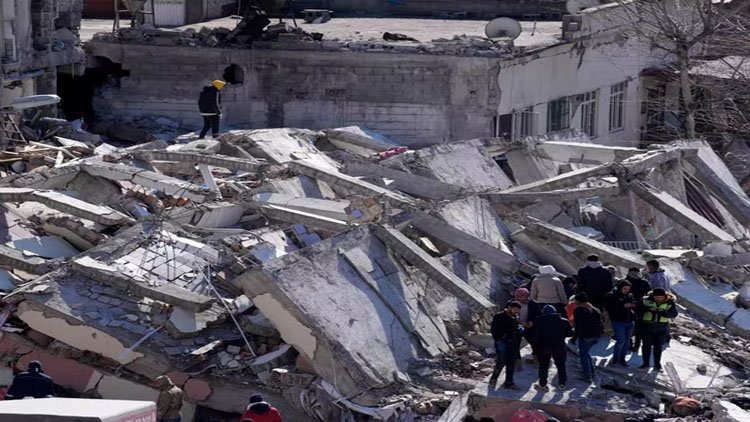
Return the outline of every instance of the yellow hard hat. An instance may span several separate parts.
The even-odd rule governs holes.
[[[216,89],[221,90],[226,84],[227,83],[221,80],[215,80],[211,83]]]

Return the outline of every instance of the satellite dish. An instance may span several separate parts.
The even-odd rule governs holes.
[[[597,6],[602,3],[598,0],[566,0],[566,11],[570,14],[577,14],[581,11],[588,8]]]
[[[505,17],[502,17],[491,20],[485,27],[485,33],[488,38],[498,38],[505,37],[515,39],[519,37],[522,31],[521,23],[514,19]]]

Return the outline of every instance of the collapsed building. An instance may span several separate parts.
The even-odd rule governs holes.
[[[368,130],[350,127],[329,130],[273,129],[228,131],[216,141],[179,137],[172,146],[160,140],[120,149],[103,144],[89,150],[55,147],[71,152],[53,165],[42,162],[21,173],[3,173],[0,185],[6,224],[0,262],[3,266],[3,323],[0,344],[4,368],[40,358],[64,395],[154,400],[157,394],[149,380],[166,373],[186,391],[185,420],[216,420],[242,411],[250,394],[261,391],[291,420],[438,420],[457,420],[468,413],[503,420],[522,406],[534,406],[565,420],[580,416],[617,421],[636,412],[659,414],[661,404],[678,394],[704,394],[716,414],[736,412],[749,401],[746,380],[750,323],[747,278],[749,200],[713,150],[700,141],[684,141],[649,149],[603,146],[574,131],[519,141],[485,138],[410,150]],[[658,256],[666,267],[680,304],[687,309],[674,328],[679,344],[667,350],[676,371],[641,380],[634,372],[604,367],[601,386],[572,384],[570,394],[496,391],[485,386],[493,364],[487,332],[491,313],[510,298],[514,289],[541,264],[553,264],[562,274],[574,273],[586,254],[595,253],[622,270]]]
[[[525,34],[513,41],[458,35],[429,42],[337,39],[337,27],[308,32],[253,15],[231,29],[202,27],[173,30],[123,28],[115,34],[99,34],[89,44],[88,70],[61,80],[62,109],[71,119],[102,112],[110,116],[86,130],[48,121],[55,129],[38,131],[34,142],[16,142],[3,152],[6,165],[0,172],[4,243],[1,247],[0,384],[9,384],[12,370],[41,359],[62,396],[156,400],[152,379],[166,373],[185,391],[184,420],[234,420],[252,393],[261,392],[290,420],[459,420],[467,415],[507,420],[520,408],[535,408],[561,419],[622,420],[627,416],[665,417],[663,406],[679,394],[701,398],[715,417],[743,421],[750,394],[747,382],[750,290],[748,286],[750,201],[722,159],[704,142],[685,140],[647,148],[636,141],[638,77],[661,58],[649,54],[613,61],[605,52],[620,41],[606,22],[608,7],[590,9],[565,20],[562,35],[554,24],[524,25]],[[594,351],[603,378],[597,386],[573,381],[566,392],[499,391],[486,386],[494,361],[489,326],[492,315],[541,264],[553,264],[561,274],[574,274],[590,252],[622,271],[656,257],[663,262],[684,311],[675,324],[665,375],[604,366],[607,347]],[[246,129],[229,131],[216,140],[198,140],[181,130],[195,124],[195,87],[218,76],[231,82],[224,93],[229,124]],[[562,69],[552,81],[539,77],[539,67]],[[157,136],[136,125],[145,120],[165,131]],[[519,385],[535,380],[529,370],[519,373]],[[579,86],[580,72],[597,74]],[[641,53],[635,40],[622,44]],[[616,107],[609,113],[591,105]],[[602,90],[610,98],[587,95]]]

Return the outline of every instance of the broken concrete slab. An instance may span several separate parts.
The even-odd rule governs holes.
[[[688,207],[666,192],[660,191],[645,183],[637,180],[629,184],[630,190],[682,226],[694,233],[705,241],[718,241],[733,242],[737,240],[731,235],[715,225],[699,214]]]
[[[557,141],[547,141],[538,144],[534,149],[535,152],[543,157],[557,162],[581,164],[601,164],[618,162],[639,154],[647,152],[641,149],[628,147],[608,146],[590,143]]]
[[[290,363],[294,353],[294,349],[288,344],[282,344],[276,350],[257,357],[248,362],[247,365],[252,373],[256,374],[276,368],[282,367]]]
[[[750,273],[743,269],[737,269],[731,268],[708,259],[696,259],[687,260],[687,265],[692,268],[707,275],[720,277],[726,281],[737,286],[741,286],[750,282]]]
[[[301,252],[289,254],[277,259],[265,262],[262,267],[243,274],[235,282],[279,331],[284,340],[310,361],[317,374],[328,380],[335,380],[340,391],[346,395],[357,392],[355,401],[361,403],[376,403],[381,396],[379,391],[395,382],[395,373],[406,371],[410,361],[421,354],[420,340],[401,324],[409,320],[398,318],[383,300],[381,295],[399,294],[403,299],[390,302],[415,309],[428,305],[419,301],[424,289],[424,275],[414,271],[406,271],[398,264],[390,261],[388,247],[372,234],[370,226],[362,226],[313,245]],[[363,261],[354,268],[341,253],[363,247]],[[360,271],[366,271],[384,289],[389,284],[388,289],[377,292],[360,275]],[[433,319],[431,323],[441,324],[441,320]],[[408,290],[413,291],[413,296],[406,296]],[[429,308],[422,316],[431,315]]]
[[[618,248],[612,247],[579,234],[530,217],[525,217],[525,223],[526,229],[536,234],[544,239],[549,239],[579,248],[589,253],[597,253],[600,257],[602,261],[611,263],[618,266],[627,268],[634,267],[643,267],[646,263],[641,257],[633,253]]]
[[[338,187],[352,192],[371,196],[380,197],[394,207],[404,206],[408,206],[414,203],[414,200],[400,193],[387,190],[336,171],[320,167],[313,163],[302,161],[294,161],[289,163],[289,169],[294,172],[300,174],[323,181],[332,186]]]
[[[281,128],[277,129],[241,130],[227,132],[220,137],[220,142],[246,149],[252,156],[265,159],[274,164],[284,164],[298,160],[308,161],[319,167],[332,171],[337,169],[337,163],[320,152],[314,145],[314,141],[323,134],[319,132],[302,129],[294,129]]]
[[[552,191],[576,187],[590,178],[603,176],[611,174],[611,169],[609,164],[605,164],[594,167],[582,168],[561,174],[552,178],[541,180],[523,185],[514,186],[502,191],[506,193]]]
[[[735,218],[746,227],[750,225],[750,200],[724,162],[707,143],[699,141],[678,141],[679,145],[698,149],[698,153],[690,156],[686,159],[688,171],[716,195],[720,201]]]
[[[215,154],[210,155],[205,153],[191,152],[182,149],[177,151],[159,150],[147,150],[137,151],[131,155],[148,161],[155,160],[183,162],[201,164],[238,171],[244,171],[254,173],[259,173],[267,169],[268,165],[265,161],[254,159],[229,157]]]
[[[74,179],[81,170],[80,166],[76,164],[71,164],[58,167],[42,168],[41,170],[27,173],[20,176],[10,176],[0,180],[0,185],[40,189],[56,189],[63,186]]]
[[[261,193],[253,196],[252,201],[256,204],[261,206],[268,205],[273,205],[333,219],[341,221],[347,221],[349,216],[346,210],[350,203],[349,201],[334,201],[311,198],[307,198],[295,197],[287,195],[270,193]]]
[[[608,186],[574,189],[558,190],[554,191],[512,192],[502,191],[483,194],[482,196],[488,198],[493,205],[503,205],[526,204],[544,202],[555,202],[570,201],[598,197],[615,196],[621,194],[621,189],[619,185],[608,185]]]
[[[168,283],[158,286],[152,285],[147,279],[123,274],[118,268],[99,262],[89,256],[85,256],[72,261],[72,268],[76,271],[85,276],[104,284],[129,292],[158,300],[191,310],[196,312],[208,309],[214,301],[214,298],[195,293]]]
[[[47,273],[54,269],[56,265],[43,258],[36,256],[27,256],[20,250],[3,245],[0,245],[0,265],[6,265],[12,268],[39,275]]]
[[[690,269],[675,262],[668,261],[662,265],[667,273],[671,281],[671,289],[678,297],[682,305],[691,311],[720,325],[725,325],[727,320],[737,309],[734,305],[719,295],[710,291],[700,280],[700,278]]]
[[[302,224],[302,225],[320,229],[335,233],[348,229],[350,227],[346,221],[339,220],[307,212],[300,211],[296,209],[268,204],[260,205],[260,210],[264,215],[270,219],[292,223]]]
[[[143,170],[120,164],[100,163],[88,161],[80,165],[81,169],[89,174],[111,180],[120,181],[126,181],[143,186],[159,190],[171,196],[188,198],[199,203],[216,198],[214,193],[200,186],[177,179],[155,173],[147,170]]]
[[[397,146],[395,143],[385,141],[383,137],[357,126],[346,127],[324,130],[323,132],[326,136],[326,138],[331,144],[340,149],[365,157],[370,157],[376,154]]]
[[[628,175],[632,176],[644,173],[652,170],[668,162],[691,156],[697,152],[696,149],[668,147],[664,149],[660,149],[633,156],[613,165],[614,172],[619,175]]]
[[[32,201],[41,203],[51,208],[62,212],[106,225],[120,225],[132,223],[133,219],[108,207],[92,204],[55,191],[38,190],[27,188],[0,188],[0,202],[19,202]]]
[[[454,200],[467,195],[472,190],[470,189],[442,182],[438,180],[399,170],[382,165],[354,161],[350,161],[345,164],[343,171],[348,175],[360,177],[365,176],[377,176],[390,180],[389,188],[400,191],[421,198],[440,201],[443,200]]]
[[[484,144],[481,140],[470,140],[437,145],[405,154],[401,154],[383,161],[384,165],[421,176],[431,178],[452,185],[474,190],[505,189],[511,187],[513,183],[500,167],[490,157]]]
[[[377,225],[373,228],[377,236],[385,243],[392,248],[394,252],[422,270],[432,279],[439,283],[444,289],[462,300],[473,309],[478,311],[491,309],[495,306],[491,301],[481,295],[424,251],[403,234],[394,228]]]
[[[359,248],[355,248],[342,253],[347,262],[357,271],[360,276],[380,297],[398,319],[405,329],[418,337],[423,348],[431,357],[436,357],[450,350],[450,345],[447,333],[442,325],[437,324],[429,317],[425,318],[425,309],[420,306],[414,308],[414,304],[419,304],[419,298],[415,296],[411,290],[398,291],[393,283],[383,282],[383,277],[379,280],[378,275],[383,274],[386,278],[390,275],[385,272],[398,271],[393,263],[387,258],[382,258],[374,264],[363,250]],[[377,272],[376,265],[385,271]],[[404,296],[408,296],[408,300],[404,301]],[[386,269],[390,264],[391,270]]]
[[[79,254],[79,251],[74,248],[61,238],[54,236],[38,236],[36,237],[28,238],[7,242],[6,246],[23,251],[26,255],[39,256],[47,259],[60,258],[69,258]]]
[[[413,213],[412,224],[424,232],[450,245],[487,262],[505,272],[514,273],[518,267],[518,262],[508,246],[507,229],[502,222],[496,215],[487,201],[478,197],[470,197],[465,199],[446,204],[432,213],[417,211]]]

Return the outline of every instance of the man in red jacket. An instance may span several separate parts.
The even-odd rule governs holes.
[[[278,410],[263,400],[263,396],[260,394],[255,394],[250,397],[250,402],[242,416],[240,422],[282,422],[281,416]]]

